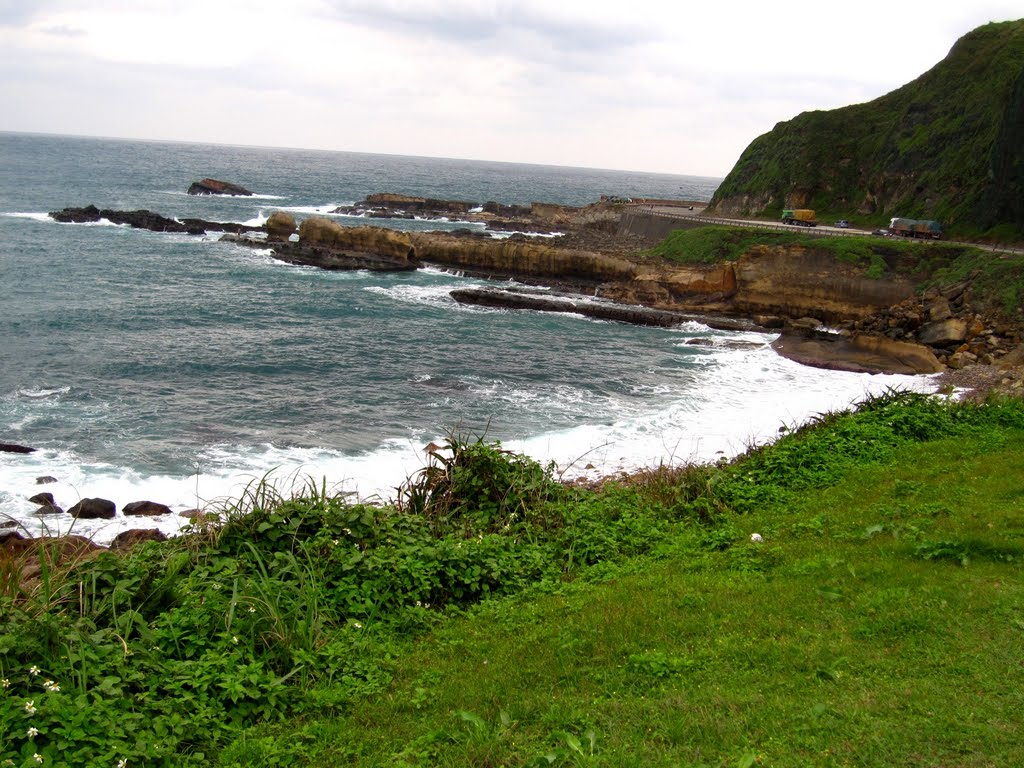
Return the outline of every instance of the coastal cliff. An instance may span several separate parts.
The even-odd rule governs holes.
[[[1024,20],[984,25],[962,37],[942,61],[914,81],[875,100],[828,111],[809,111],[779,124],[749,145],[713,196],[709,210],[720,215],[779,215],[782,208],[810,208],[834,218],[859,218],[879,225],[897,216],[939,220],[948,232],[1005,239],[1024,239],[1024,75]]]

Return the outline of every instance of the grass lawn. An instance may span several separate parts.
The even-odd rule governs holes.
[[[713,526],[686,525],[652,556],[592,570],[586,578],[527,595],[483,604],[419,639],[394,660],[394,681],[384,690],[320,716],[248,733],[223,754],[223,765],[414,766],[1001,766],[1024,765],[1024,470],[1024,433],[1009,431],[908,445],[890,463],[855,465],[828,487],[813,488],[745,515],[726,513]]]

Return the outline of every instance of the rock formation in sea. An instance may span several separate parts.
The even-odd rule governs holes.
[[[210,178],[206,178],[199,181],[193,182],[189,187],[187,191],[188,195],[217,195],[240,196],[252,196],[252,192],[236,184]]]

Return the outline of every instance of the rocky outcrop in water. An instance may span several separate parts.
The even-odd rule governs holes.
[[[18,444],[10,443],[0,443],[0,452],[11,453],[27,454],[35,452],[36,449]]]
[[[269,216],[264,228],[267,233],[267,238],[269,242],[287,242],[297,231],[297,226],[295,218],[291,214],[281,211],[276,211]]]
[[[81,208],[70,207],[48,214],[54,220],[63,223],[94,223],[105,219],[114,224],[123,225],[152,231],[202,235],[208,231],[242,233],[263,231],[263,226],[209,221],[195,218],[173,219],[147,210],[123,211],[97,208],[94,204]]]
[[[187,191],[188,195],[216,195],[239,196],[252,196],[252,192],[236,184],[219,180],[209,178],[205,178],[200,181],[194,182],[190,185]]]

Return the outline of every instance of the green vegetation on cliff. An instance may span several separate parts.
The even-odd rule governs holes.
[[[1019,733],[1024,702],[1024,579],[1024,491],[1017,467],[1024,444],[1024,401],[953,404],[917,395],[892,395],[865,402],[856,412],[833,414],[727,464],[650,470],[594,490],[561,486],[546,468],[481,441],[454,438],[387,508],[353,504],[313,485],[286,499],[264,484],[252,488],[221,529],[89,560],[64,576],[45,566],[37,582],[18,586],[18,561],[0,559],[0,761],[20,765],[139,766],[456,766],[1016,765],[1024,762]]]
[[[713,264],[725,261],[734,261],[757,246],[800,247],[831,254],[837,262],[861,267],[865,276],[873,278],[900,277],[911,279],[921,290],[964,282],[970,282],[973,300],[981,308],[1011,318],[1024,304],[1024,254],[996,254],[976,247],[954,243],[906,241],[896,238],[846,236],[838,237],[818,236],[799,231],[770,231],[734,226],[709,226],[674,231],[662,241],[642,254],[645,258],[658,258],[681,264]]]
[[[897,216],[939,220],[951,234],[1007,240],[1024,240],[1024,20],[984,25],[961,38],[942,62],[912,82],[874,101],[829,111],[808,112],[780,124],[751,143],[714,195],[711,206],[721,212],[778,215],[783,208],[804,207],[816,209],[820,218],[850,217],[857,212],[863,220],[880,223]]]

